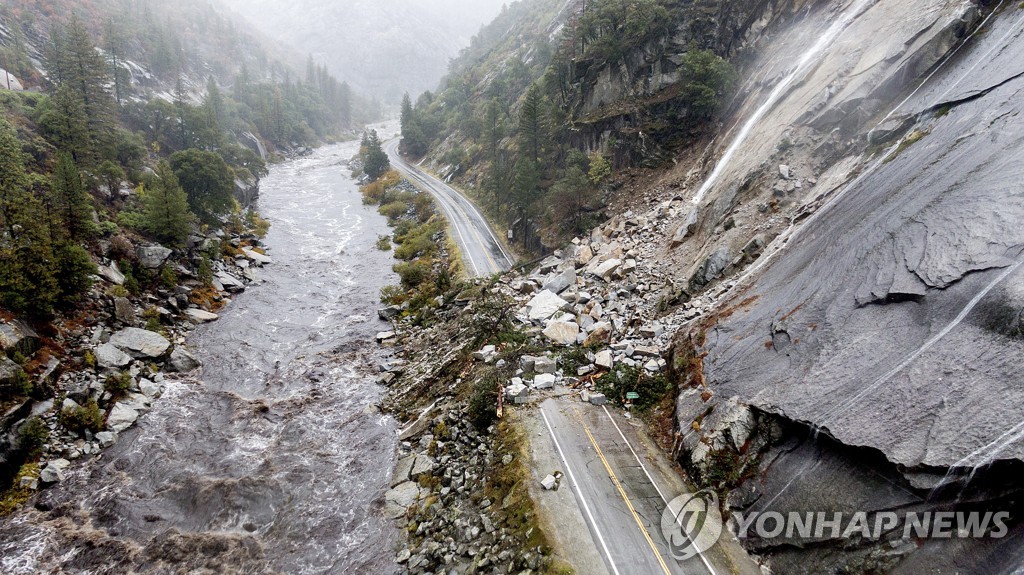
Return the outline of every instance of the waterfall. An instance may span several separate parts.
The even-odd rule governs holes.
[[[859,0],[843,11],[836,20],[803,55],[791,71],[772,91],[768,97],[743,126],[723,155],[710,175],[704,182],[691,202],[699,204],[719,179],[737,151],[745,142],[765,114],[772,109],[796,80],[801,78],[820,62],[821,57],[842,31],[858,16],[873,4],[876,0]]]

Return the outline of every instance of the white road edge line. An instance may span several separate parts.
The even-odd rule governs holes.
[[[592,514],[583,494],[560,445],[557,439],[547,416],[542,407],[540,412],[551,437],[566,469],[568,475],[578,498],[584,509],[602,548],[615,575],[621,575],[607,546],[607,545],[595,519]]]
[[[469,249],[470,244],[467,243],[461,229],[457,223],[454,213],[447,203],[445,198],[441,198],[438,194],[432,193],[432,186],[423,178],[414,173],[409,165],[403,161],[399,161],[399,170],[404,172],[414,180],[418,181],[427,188],[427,192],[436,198],[444,211],[451,227],[455,229],[464,248],[465,255],[474,269],[476,277],[480,275],[480,271],[478,266]],[[396,158],[399,158],[396,151]],[[394,146],[389,146],[389,148],[394,148]]]
[[[655,488],[665,505],[669,507],[669,502],[649,471],[620,428],[605,405],[602,408],[625,443],[632,454],[639,464],[644,473]],[[717,575],[717,573],[709,561],[704,555],[704,553],[698,550],[698,555],[709,572],[713,575]]]

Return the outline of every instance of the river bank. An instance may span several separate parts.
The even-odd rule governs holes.
[[[33,573],[101,567],[148,572],[211,570],[226,573],[383,571],[390,562],[396,533],[379,516],[379,495],[387,482],[387,464],[393,451],[393,425],[371,408],[377,397],[375,366],[383,358],[369,343],[382,326],[375,313],[379,290],[390,281],[386,256],[372,249],[372,241],[384,228],[383,219],[360,205],[359,195],[343,164],[358,145],[348,143],[318,149],[309,155],[274,166],[262,186],[260,209],[273,225],[264,243],[271,248],[274,264],[251,272],[260,283],[219,312],[219,321],[197,327],[186,340],[203,367],[199,373],[151,378],[161,396],[149,399],[150,410],[121,432],[115,444],[99,454],[85,454],[62,470],[64,480],[32,498],[30,505],[0,521],[0,566],[5,573]],[[168,334],[181,347],[184,332]]]

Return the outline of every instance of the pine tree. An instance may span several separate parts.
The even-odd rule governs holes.
[[[58,148],[69,152],[75,161],[84,161],[91,155],[92,144],[89,132],[88,121],[83,104],[71,88],[67,86],[60,86],[48,101],[41,105],[39,124],[44,136]]]
[[[339,111],[339,120],[343,129],[349,129],[353,126],[352,113],[352,95],[350,86],[345,82],[341,82],[338,107]]]
[[[213,75],[208,77],[207,88],[207,92],[205,104],[213,120],[221,130],[224,126],[225,116],[223,96]]]
[[[94,156],[99,144],[108,138],[114,127],[113,100],[108,87],[112,80],[108,64],[96,50],[96,46],[82,22],[73,14],[60,39],[54,39],[54,61],[48,65],[58,70],[57,86],[67,86],[82,104],[82,108],[88,123],[89,134],[91,143],[90,156]]]
[[[59,158],[53,175],[47,202],[54,217],[54,223],[62,229],[71,241],[77,242],[89,239],[95,234],[95,227],[92,221],[92,210],[90,197],[84,186],[80,172],[69,154],[62,153]]]
[[[388,156],[383,150],[378,134],[375,130],[370,130],[364,137],[365,152],[364,167],[364,171],[371,180],[376,180],[390,170],[390,164]]]
[[[40,315],[48,314],[57,300],[59,289],[54,273],[55,263],[42,205],[32,193],[25,169],[25,158],[16,135],[4,119],[0,115],[0,303],[9,309]]]
[[[195,149],[188,149],[173,154],[170,158],[170,165],[176,178],[176,184],[185,190],[188,204],[192,211],[207,223],[216,223],[217,218],[229,212],[234,204],[233,194],[234,182],[230,169],[222,157],[218,153]]]
[[[143,197],[145,226],[147,231],[163,242],[173,245],[182,245],[190,233],[193,216],[189,210],[187,195],[181,187],[175,174],[167,162],[159,162],[156,171],[156,177],[150,178]]]

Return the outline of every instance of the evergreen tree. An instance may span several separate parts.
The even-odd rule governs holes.
[[[345,81],[340,85],[339,101],[338,105],[339,113],[339,121],[343,129],[349,129],[353,126],[352,113],[352,95],[350,86]]]
[[[59,289],[54,273],[54,260],[43,207],[31,192],[29,179],[25,169],[25,158],[16,134],[0,115],[0,300],[5,308],[40,315],[48,314],[57,300]]]
[[[174,172],[166,162],[159,162],[156,171],[156,176],[149,179],[143,197],[145,229],[161,241],[170,245],[182,245],[189,235],[193,216],[189,210],[187,195],[181,187]]]
[[[363,136],[365,149],[364,158],[364,171],[371,180],[376,180],[390,170],[390,164],[388,156],[383,150],[378,134],[374,129]]]
[[[90,155],[92,145],[89,132],[88,121],[83,105],[72,89],[67,86],[60,86],[52,96],[40,106],[38,123],[45,137],[58,148],[69,152],[75,161],[83,161]]]
[[[204,103],[212,119],[219,128],[223,129],[225,121],[224,99],[215,78],[212,74],[208,79],[206,99]]]
[[[218,153],[196,149],[189,149],[174,153],[170,158],[170,165],[179,184],[186,191],[188,204],[193,212],[206,222],[215,223],[219,217],[229,212],[233,206],[234,179],[230,169],[222,157]]]
[[[96,50],[96,46],[82,22],[74,14],[58,39],[54,40],[53,61],[48,64],[57,71],[57,84],[62,87],[67,86],[82,105],[87,122],[90,141],[90,148],[87,155],[92,159],[101,142],[105,141],[114,128],[113,99],[107,88],[113,82],[108,64]]]
[[[95,227],[92,221],[92,209],[90,197],[84,186],[80,172],[69,154],[61,153],[53,174],[47,203],[54,218],[54,223],[65,231],[69,239],[74,242],[90,239],[95,232]]]

